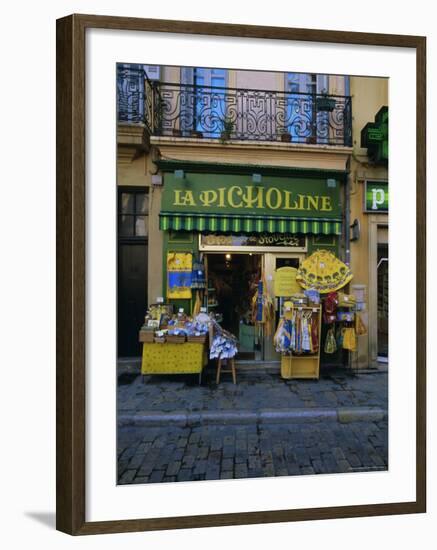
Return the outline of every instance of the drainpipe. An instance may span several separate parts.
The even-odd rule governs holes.
[[[350,165],[350,158],[348,158],[346,165],[346,173],[347,171],[345,186],[345,197],[344,220],[345,248],[344,261],[350,268],[350,203],[351,176]]]
[[[350,193],[352,181],[351,182],[350,157],[347,159],[346,168],[345,195],[344,223],[345,239],[345,248],[344,261],[347,266],[350,267],[351,258],[350,247],[350,216]],[[352,362],[351,353],[349,350],[347,353],[347,366],[350,372],[352,372]]]

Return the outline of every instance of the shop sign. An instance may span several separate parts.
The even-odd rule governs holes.
[[[341,215],[340,196],[340,186],[327,186],[327,179],[302,178],[265,177],[261,184],[254,184],[249,176],[212,174],[186,174],[185,179],[175,178],[173,174],[166,174],[162,203],[162,210],[169,212],[200,213],[207,212],[259,215],[317,218],[337,218]]]
[[[379,212],[383,213],[387,213],[389,207],[388,203],[389,199],[388,182],[386,181],[365,181],[365,212],[372,213]]]
[[[201,235],[201,247],[219,246],[222,247],[282,247],[302,249],[306,247],[306,240],[304,236],[291,234],[269,233],[259,233],[261,234],[246,235],[224,234],[209,234]]]
[[[361,130],[361,147],[367,148],[369,157],[375,162],[381,164],[386,164],[388,160],[388,121],[389,117],[388,112],[388,107],[384,106],[376,114],[374,122],[370,122]]]
[[[286,266],[286,267],[279,268],[275,271],[274,282],[274,293],[276,297],[283,297],[290,296],[296,293],[302,292],[302,289],[296,280],[297,270],[296,268]]]

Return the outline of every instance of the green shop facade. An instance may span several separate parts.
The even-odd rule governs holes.
[[[276,269],[286,265],[297,267],[301,261],[317,249],[327,249],[345,261],[348,247],[345,216],[347,196],[345,192],[346,171],[217,164],[160,160],[158,165],[163,177],[163,185],[159,226],[163,234],[163,294],[167,296],[167,253],[187,252],[192,254],[194,259],[201,259],[206,267],[209,291],[211,284],[212,270],[217,268],[216,279],[227,278],[227,272],[234,273],[234,279],[228,281],[228,293],[245,294],[235,277],[246,269],[249,274],[256,264],[272,295]],[[263,361],[278,360],[270,334],[257,347],[256,359]],[[188,314],[193,311],[195,296],[194,291],[191,299],[168,300],[177,308],[183,308]],[[242,327],[224,326],[241,337]],[[205,291],[202,305],[208,308],[211,301]],[[225,301],[234,303],[235,311],[240,307],[233,302],[239,298],[231,295]],[[219,272],[220,264],[225,271]]]

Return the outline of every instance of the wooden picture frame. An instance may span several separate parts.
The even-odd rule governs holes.
[[[57,20],[57,329],[57,529],[72,535],[77,535],[248,524],[254,524],[426,512],[426,507],[426,281],[426,84],[426,38],[418,36],[412,36],[242,25],[86,15],[73,15]],[[90,522],[86,522],[86,497],[85,439],[86,423],[85,392],[85,312],[85,258],[86,254],[85,211],[86,200],[85,185],[85,32],[90,28],[251,38],[395,47],[412,49],[416,51],[417,116],[416,169],[417,277],[416,436],[416,499],[410,502],[267,511]]]

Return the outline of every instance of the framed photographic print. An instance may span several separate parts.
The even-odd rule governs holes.
[[[414,513],[426,511],[425,240],[426,172],[425,37],[81,15],[72,15],[57,21],[57,529],[73,535]]]

